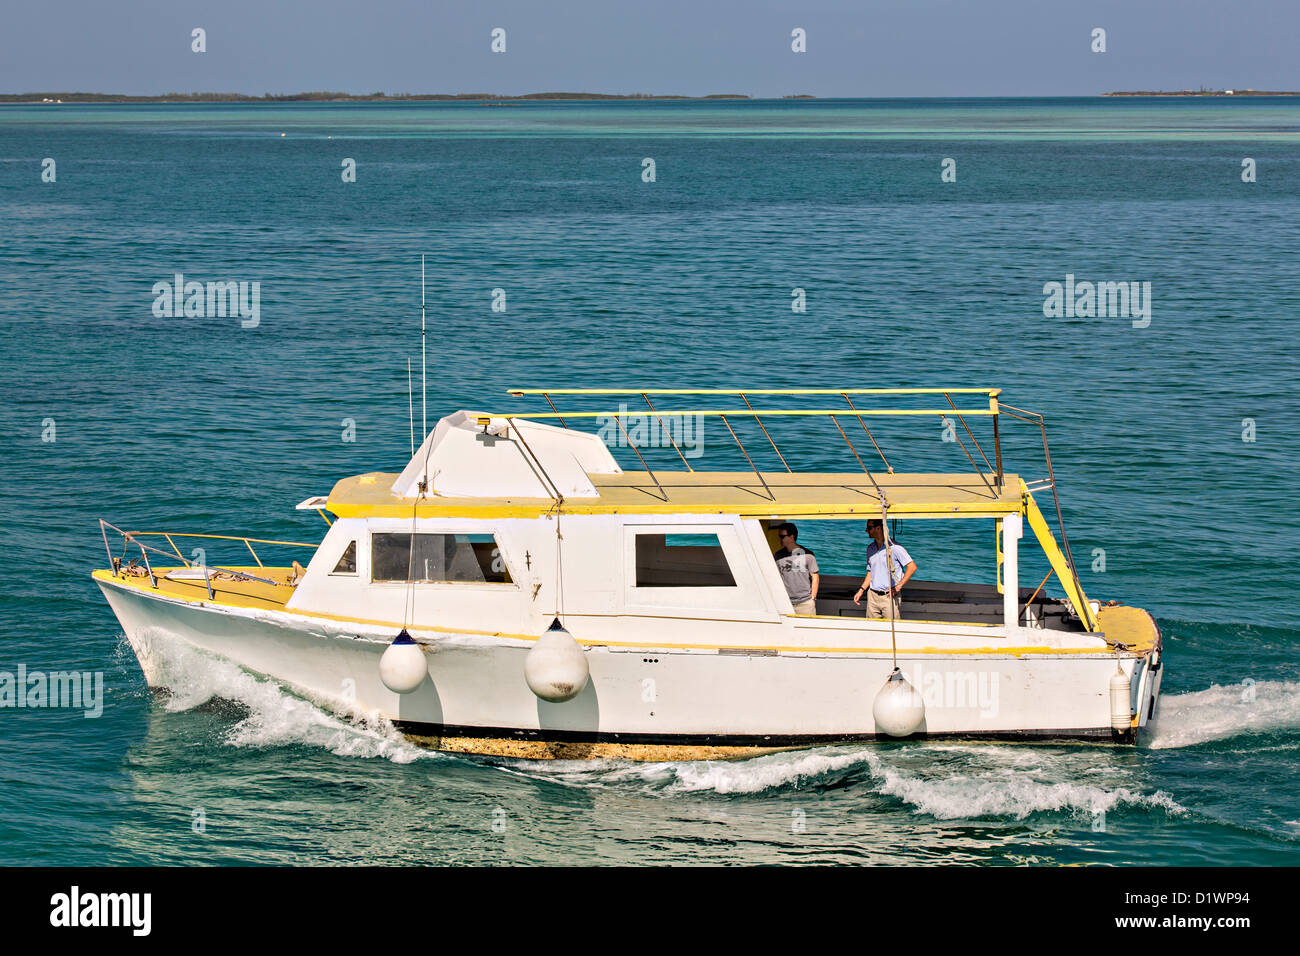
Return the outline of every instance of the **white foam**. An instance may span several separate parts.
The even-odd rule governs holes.
[[[862,784],[875,793],[908,803],[914,812],[942,819],[985,818],[1023,819],[1035,813],[1066,813],[1078,817],[1089,817],[1121,807],[1155,809],[1180,816],[1188,811],[1163,792],[1144,793],[1134,782],[1128,764],[1097,765],[1097,751],[1045,751],[1037,747],[977,746],[915,744],[886,750],[875,746],[831,747],[774,754],[745,760],[640,764],[623,761],[573,762],[510,761],[507,770],[572,786],[599,788],[629,786],[666,796],[695,793],[750,794],[828,783],[828,778],[864,771],[871,780]],[[1108,787],[1096,778],[1109,773],[1115,784]]]
[[[771,789],[790,786],[797,787],[810,778],[818,778],[830,773],[853,769],[872,759],[868,751],[857,747],[848,749],[828,748],[774,754],[736,762],[715,761],[672,764],[674,778],[667,788],[674,792],[696,792],[705,790],[725,794],[755,793]]]
[[[1179,748],[1242,735],[1300,728],[1300,683],[1277,681],[1251,681],[1229,686],[1214,685],[1204,690],[1176,695],[1161,695],[1156,719],[1148,731],[1147,745],[1154,749]]]
[[[214,699],[235,701],[247,708],[248,714],[225,733],[226,743],[239,747],[269,747],[299,744],[322,747],[339,756],[382,757],[401,764],[439,755],[415,746],[393,728],[388,721],[357,714],[342,719],[314,703],[292,694],[274,681],[254,675],[231,662],[206,653],[163,632],[152,631],[146,638],[154,683],[170,691],[165,707],[172,712],[188,711]]]
[[[909,805],[914,812],[942,819],[999,818],[1020,820],[1037,813],[1065,813],[1084,817],[1129,806],[1183,815],[1187,810],[1162,791],[1142,792],[1128,763],[1097,758],[1106,751],[1007,746],[916,743],[902,747],[854,746],[792,751],[737,761],[642,763],[617,760],[579,761],[494,761],[500,770],[577,787],[630,788],[666,796],[701,793],[754,794],[828,783],[828,778],[865,774],[860,786]],[[226,743],[238,747],[319,746],[341,756],[379,757],[401,763],[439,755],[416,747],[384,721],[368,721],[360,714],[345,719],[233,664],[161,633],[146,638],[154,682],[170,690],[169,711],[189,710],[215,698],[241,702],[250,712],[226,733]],[[1159,716],[1149,733],[1152,748],[1177,747],[1251,732],[1300,727],[1300,684],[1262,680],[1249,688],[1238,685],[1162,697]]]
[[[1124,787],[1108,788],[1066,780],[1046,780],[1024,773],[999,771],[949,774],[933,780],[888,766],[876,756],[867,758],[874,776],[879,780],[879,792],[900,799],[914,807],[916,811],[941,819],[1000,817],[1020,820],[1040,812],[1065,812],[1075,816],[1094,816],[1125,806],[1161,809],[1174,814],[1187,813],[1185,809],[1162,791],[1146,794]]]
[[[535,779],[548,780],[582,788],[602,788],[631,784],[641,790],[665,793],[713,792],[723,794],[747,794],[788,786],[798,787],[804,778],[818,777],[830,772],[850,769],[864,761],[862,748],[822,748],[815,750],[792,751],[735,761],[636,762],[618,759],[570,761],[510,759],[493,761],[501,769]]]

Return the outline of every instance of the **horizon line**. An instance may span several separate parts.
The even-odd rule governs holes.
[[[766,96],[738,93],[685,94],[603,93],[564,91],[547,91],[517,94],[475,93],[386,93],[354,94],[337,91],[250,94],[227,92],[205,92],[149,94],[99,93],[84,91],[43,91],[16,93],[0,93],[0,104],[129,104],[204,103],[351,102],[485,101],[502,102],[535,101],[715,101],[736,100],[756,102],[796,100],[950,100],[1025,99],[1092,99],[1108,97],[1189,97],[1244,98],[1267,96],[1299,96],[1300,92],[1227,88],[1220,90],[1203,89],[1111,91],[1088,94],[1026,94],[970,96],[903,96],[821,95],[802,93]]]

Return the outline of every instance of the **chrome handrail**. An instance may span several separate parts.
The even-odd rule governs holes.
[[[146,571],[154,588],[158,587],[158,579],[151,566],[148,556],[149,552],[170,557],[174,554],[144,543],[139,538],[149,536],[164,536],[172,546],[175,557],[179,558],[188,569],[194,565],[184,557],[174,543],[172,537],[183,537],[221,540],[242,541],[249,550],[260,568],[265,567],[253,548],[251,542],[279,545],[318,548],[317,544],[235,536],[195,533],[125,531],[101,518],[98,519],[113,575],[117,578],[122,560],[114,557],[108,543],[106,529],[112,529],[123,537],[125,547],[133,544],[140,549]],[[205,585],[210,599],[216,598],[209,573],[213,570],[279,587],[283,582],[260,577],[238,569],[207,564],[206,558],[202,564]]]

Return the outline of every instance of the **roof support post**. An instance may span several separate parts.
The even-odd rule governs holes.
[[[725,415],[719,416],[730,432],[737,445],[755,473],[767,494],[768,500],[776,501],[775,496],[766,482],[758,468],[754,464],[734,430],[727,420]]]
[[[538,456],[534,453],[524,437],[520,428],[510,421],[508,427],[519,441],[521,446],[527,453],[525,460],[531,459],[530,467],[534,467],[536,473],[550,489],[557,504],[563,502],[563,497],[558,487],[545,470]]]
[[[656,420],[659,422],[660,427],[669,437],[670,441],[683,463],[689,471],[695,471],[685,457],[672,435],[671,429],[666,426],[651,402],[647,394],[643,392],[641,396],[651,411],[655,413]]]
[[[865,473],[870,474],[870,472],[862,461],[851,441],[840,425],[835,415],[828,416],[835,425],[846,442],[858,463]]]
[[[788,473],[793,473],[790,467],[774,441],[766,429],[757,413],[754,413],[755,420],[773,448]],[[747,397],[741,392],[740,397],[745,403],[748,409],[752,412],[753,408]]]
[[[636,446],[630,438],[622,420],[622,412],[617,412],[614,416],[627,443],[632,449],[640,461],[649,476],[654,482],[660,493],[661,500],[668,501],[668,495]]]
[[[543,396],[550,406],[552,411],[556,413],[558,419],[563,427],[567,429],[567,424],[559,413],[558,410],[548,394],[543,392]]]
[[[970,461],[973,469],[981,478],[988,489],[992,497],[996,498],[998,494],[980,469],[960,438],[954,430],[953,434],[959,445]],[[957,418],[972,440],[988,468],[992,471],[993,467],[979,445],[973,433],[959,412]],[[945,397],[956,413],[956,406],[945,392]]]
[[[1004,485],[1004,476],[1001,445],[1000,445],[998,403],[996,397],[990,400],[992,409],[995,413],[992,417],[993,435],[995,450],[996,474],[996,485],[1000,494]]]
[[[862,416],[857,416],[859,422],[881,458],[887,470],[891,475],[894,471],[875,439]],[[851,409],[856,413],[857,410],[847,392],[841,393]]]
[[[1001,521],[1002,531],[1002,565],[1003,609],[1004,621],[1010,638],[1010,630],[1019,625],[1018,543],[1023,534],[1023,518],[1019,513],[1006,515]]]

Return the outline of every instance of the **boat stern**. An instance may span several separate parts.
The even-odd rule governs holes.
[[[1124,605],[1102,606],[1097,612],[1098,626],[1108,644],[1116,651],[1117,655],[1135,660],[1129,676],[1129,713],[1127,727],[1121,728],[1112,723],[1116,742],[1136,743],[1145,727],[1154,719],[1157,710],[1163,666],[1163,643],[1159,627],[1153,616],[1145,609]]]

